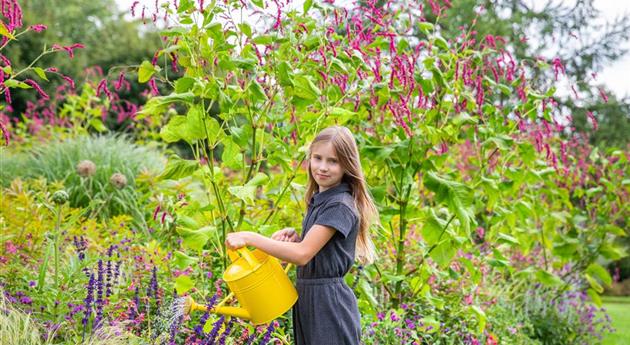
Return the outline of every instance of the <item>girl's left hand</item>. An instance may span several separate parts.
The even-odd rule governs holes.
[[[225,242],[226,246],[230,249],[235,250],[244,247],[248,245],[247,238],[249,234],[250,233],[246,231],[242,231],[240,232],[235,232],[227,234]]]

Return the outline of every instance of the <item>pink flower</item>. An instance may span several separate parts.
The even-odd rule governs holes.
[[[565,74],[565,69],[560,59],[560,58],[557,57],[552,60],[553,69],[554,69],[555,79],[557,82],[559,73]]]
[[[591,122],[594,128],[594,130],[597,130],[598,128],[598,123],[595,117],[591,111],[587,111],[587,116]]]
[[[79,43],[76,43],[69,46],[61,46],[57,44],[53,44],[52,48],[55,50],[59,51],[60,50],[64,50],[69,54],[70,58],[73,58],[74,56],[74,49],[79,49],[84,48],[84,45]]]
[[[599,91],[600,95],[606,104],[607,102],[608,104],[608,97],[604,90],[601,88],[599,88]]]
[[[47,26],[42,24],[35,24],[37,25],[32,25],[28,28],[38,33],[43,31],[47,29]]]
[[[9,240],[5,242],[5,250],[7,254],[14,254],[17,252],[17,248],[13,242]]]
[[[47,100],[50,98],[43,90],[34,80],[30,79],[26,79],[24,82],[29,85],[33,87],[39,94],[40,96],[43,100]]]
[[[0,129],[2,132],[5,143],[5,145],[7,145],[8,146],[10,141],[9,132],[6,126],[0,121]]]

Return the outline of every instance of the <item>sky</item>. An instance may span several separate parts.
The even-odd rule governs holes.
[[[630,52],[627,52],[624,57],[611,64],[598,73],[597,81],[605,85],[621,98],[625,96],[630,96]],[[602,18],[606,20],[611,20],[625,13],[630,13],[630,1],[626,0],[594,0],[594,5],[597,10],[601,11]],[[121,9],[128,11],[135,0],[115,0]],[[152,0],[140,0],[141,4],[151,5],[155,2]],[[630,42],[626,42],[624,47],[630,51]]]

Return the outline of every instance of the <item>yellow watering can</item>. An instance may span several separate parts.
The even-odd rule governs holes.
[[[288,263],[285,272],[280,264],[279,260],[258,249],[251,251],[244,247],[236,251],[227,250],[231,263],[223,274],[223,279],[227,284],[231,292],[221,303],[211,309],[210,312],[228,316],[232,316],[249,320],[255,325],[265,324],[279,317],[291,308],[296,302],[298,297],[297,292],[286,274],[290,267]],[[197,303],[189,297],[185,303],[186,314],[196,310],[207,311],[207,307]],[[228,300],[235,295],[241,307],[227,307],[221,306]]]

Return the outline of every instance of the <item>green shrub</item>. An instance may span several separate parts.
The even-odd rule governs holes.
[[[135,179],[138,174],[144,172],[155,173],[160,171],[166,161],[157,149],[145,146],[138,146],[122,135],[107,135],[105,136],[82,136],[63,141],[54,141],[36,147],[26,153],[11,154],[7,152],[2,152],[2,185],[6,186],[15,178],[45,178],[50,182],[61,181],[69,194],[70,207],[90,207],[94,215],[105,218],[121,214],[128,214],[141,219],[141,206],[135,188]]]

